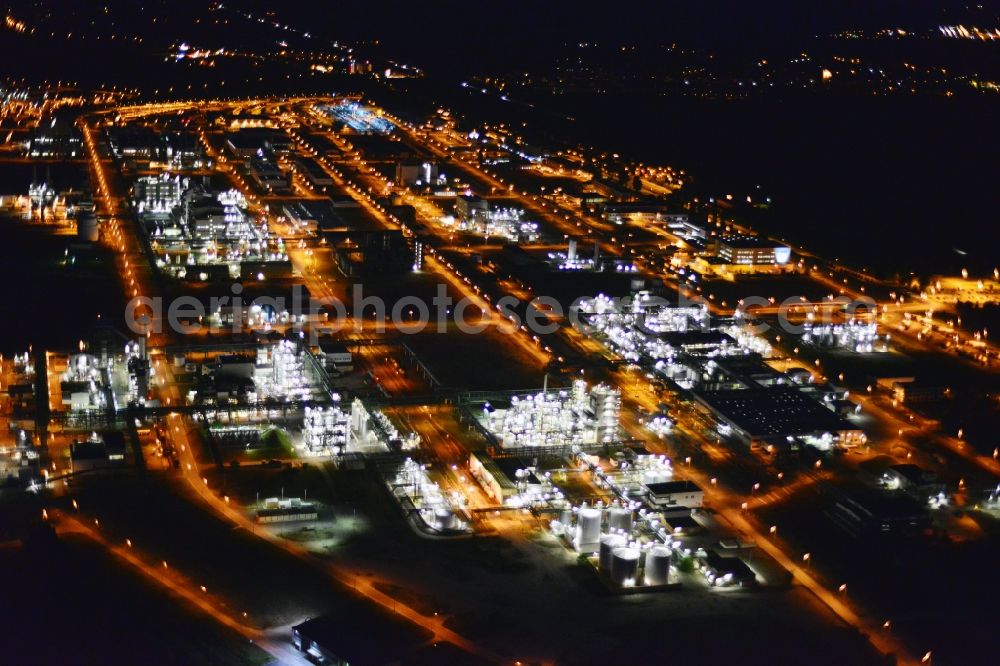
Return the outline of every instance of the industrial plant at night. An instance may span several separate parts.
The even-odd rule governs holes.
[[[301,665],[934,664],[991,663],[996,549],[1000,532],[1000,352],[993,338],[1000,298],[994,198],[1000,7],[931,8],[900,3],[773,7],[726,1],[589,8],[557,2],[528,7],[243,1],[135,3],[13,2],[0,29],[7,66],[0,79],[0,231],[7,318],[0,353],[0,631],[4,663]]]

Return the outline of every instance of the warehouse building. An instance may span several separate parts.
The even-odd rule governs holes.
[[[697,390],[693,392],[696,401],[718,421],[720,435],[733,436],[749,445],[762,444],[786,447],[794,440],[828,439],[845,446],[856,444],[864,438],[862,430],[795,387],[775,386],[766,388],[753,388],[729,390]]]

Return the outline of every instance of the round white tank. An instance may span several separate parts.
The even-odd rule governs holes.
[[[603,571],[610,571],[612,564],[612,557],[615,549],[623,547],[627,544],[627,540],[624,535],[616,534],[606,534],[601,536],[599,554],[599,568]]]
[[[629,533],[632,527],[632,513],[629,509],[622,507],[614,507],[609,510],[608,517],[609,530],[614,531],[621,531]]]
[[[566,527],[564,528],[568,528],[572,525],[573,517],[573,513],[571,509],[563,509],[560,513],[559,521]]]
[[[97,242],[99,237],[98,230],[98,222],[96,217],[92,214],[83,214],[77,220],[77,237],[83,240],[90,242]]]
[[[452,511],[443,508],[435,510],[434,515],[438,529],[443,530],[454,529],[456,522],[456,518]]]
[[[578,549],[598,543],[600,537],[601,519],[601,511],[592,508],[580,509],[577,517],[576,540],[576,545]]]
[[[659,585],[666,584],[668,580],[670,561],[672,553],[671,549],[665,546],[659,545],[650,549],[646,554],[644,576],[644,581],[646,585]]]
[[[637,577],[638,568],[640,556],[640,551],[636,548],[621,547],[614,549],[612,554],[611,569],[610,574],[613,581],[619,585],[634,584]]]

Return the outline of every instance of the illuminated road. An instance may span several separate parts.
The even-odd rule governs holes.
[[[226,611],[212,603],[208,594],[194,585],[179,581],[176,572],[159,564],[152,564],[144,561],[130,544],[117,544],[109,542],[98,530],[73,516],[66,514],[51,515],[58,532],[71,532],[81,534],[97,543],[118,560],[127,564],[135,571],[157,586],[164,588],[207,615],[220,624],[242,635],[267,652],[281,664],[292,666],[308,666],[310,662],[286,640],[274,639],[258,629],[247,625],[230,615]]]
[[[978,453],[971,445],[957,437],[944,434],[934,429],[920,428],[919,433],[933,444],[942,448],[961,458],[967,462],[996,477],[1000,477],[1000,462],[995,457],[991,457]],[[905,432],[914,429],[914,424],[882,406],[874,399],[868,396],[860,398],[864,411],[886,422],[893,429],[901,429]]]
[[[182,472],[187,481],[208,507],[227,521],[242,528],[331,576],[335,580],[388,610],[397,613],[432,633],[436,640],[449,642],[468,651],[498,662],[503,660],[444,626],[446,616],[430,617],[424,616],[401,601],[377,589],[378,580],[333,563],[318,560],[304,547],[284,539],[258,526],[244,511],[233,506],[210,489],[204,477],[200,476],[198,465],[189,439],[187,425],[180,414],[175,413],[168,416],[167,425],[180,459]],[[177,391],[172,384],[170,389]]]

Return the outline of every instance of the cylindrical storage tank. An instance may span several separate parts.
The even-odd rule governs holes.
[[[552,533],[556,536],[563,536],[565,533],[565,524],[558,520],[552,520],[550,523],[550,529]]]
[[[601,511],[592,508],[580,509],[577,517],[576,544],[577,548],[580,548],[598,543],[600,537],[601,519]]]
[[[453,512],[447,509],[441,508],[434,511],[435,520],[439,529],[444,530],[453,529],[455,526],[456,518]]]
[[[644,576],[644,581],[646,585],[661,585],[668,583],[669,569],[672,552],[670,548],[662,545],[657,545],[650,549],[646,554]]]
[[[599,568],[603,571],[610,571],[612,564],[612,558],[614,550],[622,547],[627,544],[627,540],[625,536],[618,534],[606,534],[601,536],[599,554]]]
[[[98,242],[98,222],[96,217],[92,214],[83,214],[77,220],[77,234],[79,239],[91,242]]]
[[[561,522],[567,530],[572,524],[573,520],[573,514],[571,509],[565,509],[560,512],[559,522]]]
[[[632,526],[632,513],[629,509],[622,507],[612,507],[609,511],[608,516],[609,531],[622,531],[626,533],[630,533]]]
[[[610,574],[613,581],[620,585],[631,585],[635,583],[637,575],[640,556],[640,552],[637,548],[623,547],[615,548],[612,554],[611,569]]]

